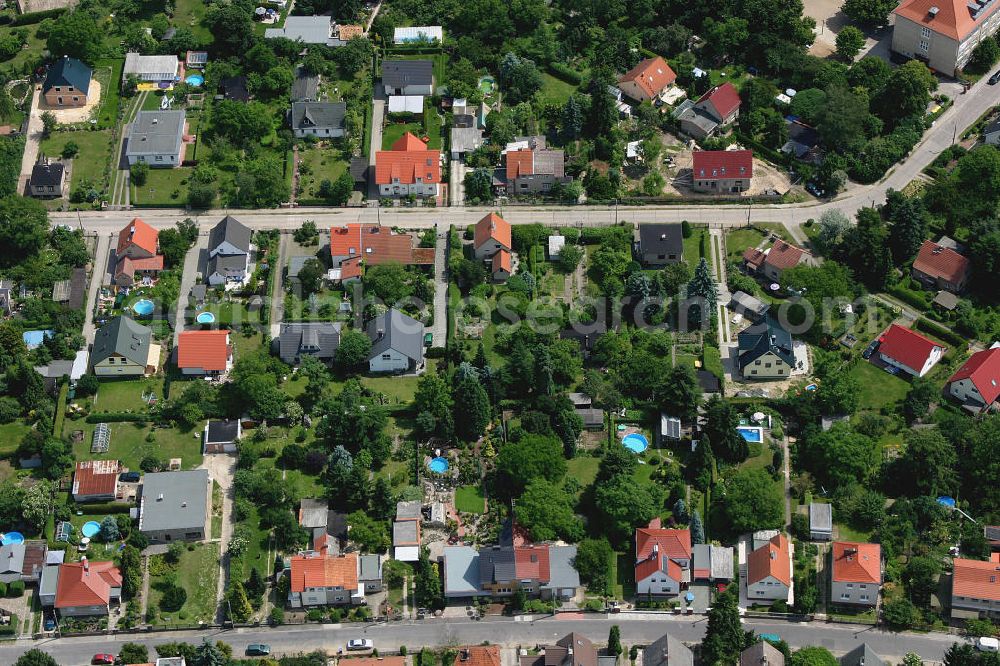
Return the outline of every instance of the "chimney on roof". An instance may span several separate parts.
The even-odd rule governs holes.
[[[81,563],[83,567],[83,569],[85,573],[89,573],[89,564],[88,560],[86,556],[85,556],[81,558]]]
[[[383,338],[384,334],[384,330],[382,329],[377,329],[377,335],[376,340],[380,340]]]
[[[460,661],[468,661],[470,658],[470,651],[467,649],[462,649],[460,652]]]
[[[931,6],[928,11],[928,14],[932,20],[939,12],[939,8],[936,6]]]
[[[160,493],[158,496],[156,501],[162,501],[164,497],[163,493]]]

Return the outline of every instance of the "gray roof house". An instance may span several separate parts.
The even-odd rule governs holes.
[[[278,356],[285,362],[291,364],[297,364],[303,356],[308,355],[328,363],[332,362],[335,352],[339,345],[341,325],[339,322],[313,322],[311,323],[290,323],[282,324],[279,335],[272,344]]]
[[[464,158],[466,154],[474,151],[484,144],[483,129],[476,127],[453,127],[451,130],[451,158],[456,160]]]
[[[988,124],[983,130],[984,142],[991,145],[996,145],[1000,144],[1000,118],[997,118]]]
[[[639,224],[636,252],[640,259],[642,264],[646,266],[662,266],[683,260],[683,242],[682,225],[678,223]]]
[[[886,662],[877,654],[872,649],[867,643],[863,643],[839,658],[839,662],[841,666],[885,666]]]
[[[382,557],[378,554],[368,554],[359,556],[359,569],[358,574],[359,584],[363,585],[365,593],[376,592],[382,590]]]
[[[314,100],[318,97],[319,80],[319,76],[307,73],[301,65],[296,68],[295,73],[296,77],[293,83],[291,91],[291,100],[296,101]]]
[[[292,103],[289,115],[289,121],[294,135],[298,138],[309,136],[321,138],[339,138],[345,136],[346,132],[345,118],[346,114],[346,104],[342,102],[320,102],[298,101]]]
[[[139,111],[130,125],[125,152],[130,166],[140,162],[145,162],[154,167],[177,167],[183,162],[183,138],[185,126],[185,112],[181,110],[170,110],[166,111]]]
[[[666,634],[642,650],[643,666],[693,666],[694,660],[692,651],[677,638],[668,634]]]
[[[207,469],[150,473],[144,474],[139,509],[139,529],[154,543],[166,543],[185,540],[203,540],[209,536],[208,525],[211,508],[210,478]]]
[[[299,255],[290,257],[286,276],[289,282],[294,283],[298,283],[298,275],[305,263],[313,259],[317,258],[313,255]]]
[[[248,254],[251,250],[251,240],[252,230],[233,216],[227,215],[212,228],[209,235],[208,249],[211,257],[219,254],[225,255]]]
[[[432,95],[434,90],[433,62],[429,60],[385,60],[382,64],[382,81],[386,95]]]
[[[390,373],[413,372],[424,367],[424,327],[422,323],[395,309],[391,309],[368,323],[367,333],[372,342],[372,348],[368,360],[370,373]]]
[[[216,286],[224,285],[228,282],[242,283],[248,275],[249,255],[216,255],[209,258],[206,270],[205,278],[209,285]]]
[[[240,419],[226,419],[224,420],[209,420],[205,426],[203,438],[203,453],[212,453],[235,452],[237,448],[237,442],[243,434]]]
[[[791,334],[780,326],[773,318],[753,325],[738,334],[738,367],[740,376],[748,379],[755,378],[766,379],[787,378],[796,365]]]
[[[32,196],[40,198],[53,198],[62,196],[65,180],[65,170],[62,162],[52,162],[44,155],[40,155],[38,160],[32,169],[29,181],[29,191]]]
[[[759,299],[742,291],[738,291],[733,293],[731,298],[730,307],[733,311],[748,317],[754,321],[760,321],[766,314],[770,306]]]
[[[574,566],[574,561],[577,555],[577,548],[574,544],[565,546],[549,546],[549,581],[541,583],[541,591],[543,595],[561,599],[568,599],[574,597],[581,585],[579,573]]]
[[[96,375],[129,375],[148,374],[155,369],[159,359],[160,346],[151,342],[152,329],[138,323],[126,316],[120,316],[112,319],[96,332],[90,359],[91,366]]]
[[[783,653],[766,640],[763,639],[741,651],[739,665],[742,666],[784,666],[785,660]]]
[[[665,412],[661,412],[659,428],[657,432],[657,441],[661,444],[671,441],[676,441],[681,439],[682,433],[682,421],[677,417],[671,416]]]
[[[333,25],[329,16],[296,16],[288,15],[285,20],[284,26],[280,28],[269,28],[265,30],[265,38],[284,38],[309,44],[323,44],[329,46],[335,46],[335,40],[333,36]]]
[[[491,586],[498,583],[502,584],[516,581],[516,566],[515,553],[512,546],[493,546],[480,549],[479,557],[479,582],[481,587]]]
[[[693,549],[694,580],[723,581],[732,580],[734,576],[733,572],[734,552],[732,547],[726,547],[708,544],[694,544]]]
[[[0,581],[7,583],[17,580],[21,580],[25,554],[25,543],[13,544],[0,547]]]
[[[479,581],[480,557],[478,550],[470,546],[448,546],[444,548],[443,564],[444,596],[448,598],[469,598],[483,594]]]
[[[810,539],[814,541],[832,541],[832,505],[825,503],[811,503],[809,506],[809,519]]]

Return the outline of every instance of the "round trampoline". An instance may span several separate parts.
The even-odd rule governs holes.
[[[641,453],[647,449],[649,444],[647,438],[642,433],[632,433],[627,435],[623,438],[622,443],[626,448],[635,453]]]
[[[205,312],[201,313],[197,315],[196,320],[199,324],[210,324],[215,322],[215,315],[211,312]]]
[[[87,538],[91,538],[98,534],[100,530],[100,524],[95,521],[87,521],[81,528],[81,532],[83,536]]]
[[[439,456],[430,460],[427,465],[429,470],[435,473],[442,474],[448,471],[450,466],[447,459]]]
[[[200,87],[204,82],[204,77],[199,74],[191,74],[185,78],[185,82],[190,85],[197,87]]]
[[[0,544],[6,546],[20,544],[24,543],[25,539],[21,533],[17,532],[9,532],[4,534],[0,540]]]
[[[153,313],[155,305],[150,299],[141,299],[132,304],[132,309],[135,314],[142,316],[147,316]]]

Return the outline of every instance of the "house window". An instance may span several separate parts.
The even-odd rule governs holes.
[[[861,589],[867,589],[867,585],[865,584],[860,584],[859,587]]]
[[[859,597],[861,601],[865,601],[869,600],[869,596],[867,594],[863,594]]]
[[[770,368],[772,367],[772,363],[771,362],[768,362],[764,364],[766,368]]]
[[[919,44],[919,50],[925,53],[929,52],[929,44],[930,43],[925,40],[921,40]]]
[[[751,370],[751,372],[752,375],[757,375],[758,373],[759,372],[755,369]]]
[[[155,156],[155,161],[160,162],[162,162],[163,158],[163,156],[162,155],[159,155]]]
[[[382,354],[381,359],[386,361],[391,360],[391,354],[385,353],[387,354]]]
[[[921,30],[921,37],[927,39],[929,39],[931,35],[931,31],[930,28],[926,27],[922,27]]]
[[[851,596],[847,593],[842,593],[840,598],[843,599],[849,599],[850,597]]]
[[[61,88],[60,86],[56,86],[55,89],[56,92],[61,92]]]
[[[78,102],[79,98],[80,97],[74,96],[73,97],[73,102]]]
[[[848,588],[853,588],[853,584],[851,583],[847,583],[846,586]]]
[[[663,254],[657,256],[658,259],[661,260],[665,259],[665,255],[661,255]]]
[[[760,366],[762,362],[759,359],[755,361],[755,365],[758,366]]]

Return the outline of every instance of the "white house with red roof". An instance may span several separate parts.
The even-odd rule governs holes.
[[[290,580],[288,601],[290,606],[294,608],[331,605],[359,605],[365,602],[365,592],[359,584],[359,559],[357,553],[348,553],[335,556],[328,555],[328,547],[321,545],[319,550],[308,551],[292,557],[287,574]]]
[[[375,177],[381,197],[396,197],[413,195],[419,197],[433,197],[438,196],[441,180],[440,150],[429,150],[423,141],[408,131],[387,150],[377,151],[375,161]]]
[[[178,337],[176,362],[178,367],[184,375],[213,376],[223,375],[231,369],[233,364],[233,347],[230,340],[230,332],[226,330],[193,330],[181,332]]]
[[[685,101],[674,111],[674,117],[678,120],[681,131],[694,138],[700,140],[712,135],[720,128],[730,124],[735,121],[738,116],[741,102],[739,94],[731,83],[727,82],[711,89],[695,102]]]
[[[725,150],[703,151],[697,150],[693,152],[692,189],[697,192],[723,194],[742,193],[750,188],[753,172],[753,153],[749,150]]]
[[[835,604],[846,604],[876,607],[882,582],[881,548],[879,544],[836,541],[832,543],[831,556],[831,602]]]
[[[948,380],[947,391],[953,397],[962,402],[964,408],[972,412],[977,413],[1000,409],[1000,358],[1000,343],[995,343],[991,348],[974,353]]]
[[[957,293],[963,291],[966,285],[971,271],[970,260],[952,248],[926,239],[920,248],[912,266],[912,276],[928,286]]]
[[[932,69],[952,77],[965,66],[977,45],[984,39],[995,33],[1000,24],[998,8],[1000,3],[984,0],[903,0],[894,11],[895,15],[891,50],[908,58],[924,61]]]
[[[768,249],[747,248],[743,255],[744,263],[748,271],[761,273],[767,278],[773,281],[780,281],[783,272],[800,264],[811,260],[811,254],[805,250],[779,239]]]
[[[113,278],[116,285],[123,287],[131,287],[144,276],[154,277],[164,269],[164,256],[158,253],[158,231],[140,218],[135,218],[119,232],[115,253],[116,262],[113,271]]]
[[[85,502],[113,501],[117,494],[118,476],[122,466],[118,460],[109,460],[105,459],[81,461],[77,463],[73,478],[72,495],[75,502]]]
[[[636,557],[635,570],[635,578],[637,595],[675,596],[691,582],[692,547],[690,529],[664,529],[659,519],[653,519],[646,528],[637,528],[635,536]]]
[[[747,576],[746,580],[747,598],[750,602],[788,600],[792,582],[791,545],[785,534],[779,533],[755,550],[747,555]]]
[[[495,255],[498,251],[503,250],[510,252],[512,248],[512,231],[510,223],[495,213],[489,213],[477,222],[475,226],[473,248],[477,259],[487,259]]]
[[[1000,614],[1000,554],[994,553],[989,561],[984,561],[955,558],[953,562],[952,593],[952,618],[966,618],[995,617]]]
[[[641,102],[657,99],[672,86],[677,76],[662,57],[657,56],[642,61],[618,79],[618,88],[631,99]]]
[[[78,563],[64,563],[59,566],[59,573],[54,606],[61,617],[108,615],[111,603],[121,600],[122,576],[119,569],[111,561],[91,562],[84,558]]]
[[[885,363],[900,369],[915,377],[924,377],[941,359],[947,348],[912,330],[893,323],[880,337],[879,357]]]

